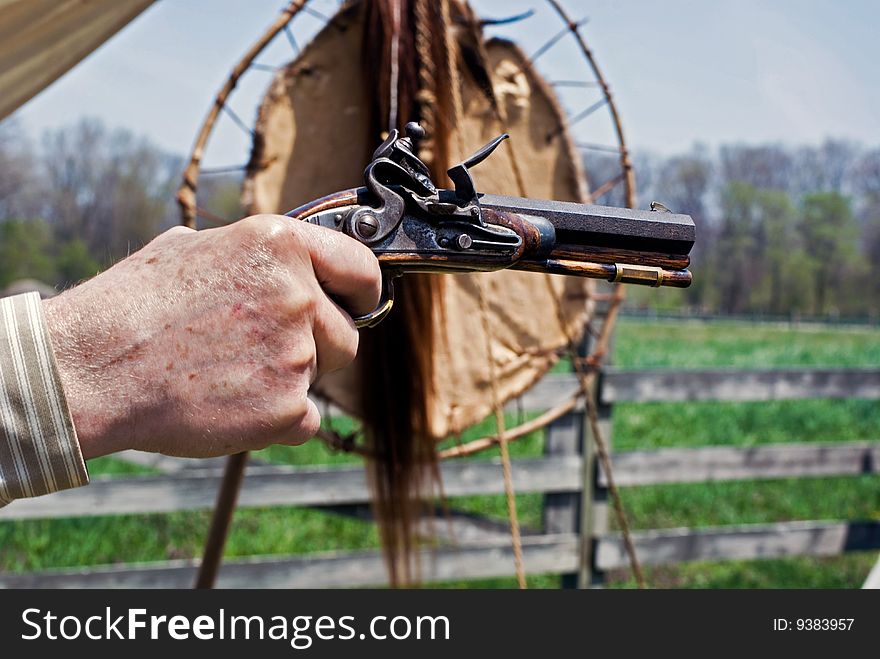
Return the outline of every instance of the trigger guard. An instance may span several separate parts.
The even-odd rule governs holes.
[[[375,309],[367,314],[352,318],[356,329],[376,327],[388,314],[392,309],[394,301],[394,290],[392,278],[387,273],[383,273],[381,294],[379,303]]]

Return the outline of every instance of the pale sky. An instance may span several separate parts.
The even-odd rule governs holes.
[[[666,154],[687,149],[694,143],[765,142],[816,143],[833,136],[880,146],[880,0],[562,0],[575,18],[589,17],[585,35],[613,88],[631,147]],[[284,6],[285,0],[161,0],[77,67],[13,115],[32,137],[87,116],[100,118],[111,127],[123,127],[146,136],[168,151],[187,155],[202,117],[233,64]],[[537,16],[515,25],[491,29],[488,33],[515,38],[530,54],[561,27],[543,0],[472,0],[482,16],[501,17],[534,8]],[[244,164],[249,150],[248,138],[225,117],[208,148],[205,166]],[[572,44],[563,41],[538,61],[549,80],[587,79],[586,70]],[[251,71],[232,97],[231,105],[249,124],[270,77],[267,72]],[[608,119],[598,114],[574,129],[578,140],[610,144]],[[574,113],[596,100],[596,90],[566,90],[562,102]],[[281,36],[258,61],[277,65],[291,58],[291,48]],[[296,38],[304,42],[321,22],[306,14],[295,21]],[[337,5],[336,0],[313,0],[312,6],[329,14]]]

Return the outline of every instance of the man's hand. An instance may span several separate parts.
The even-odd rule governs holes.
[[[227,227],[198,232],[175,227],[100,275],[44,304],[55,353],[84,456],[90,458],[130,448],[181,456],[204,457],[262,448],[273,443],[299,444],[317,432],[321,415],[306,395],[316,376],[346,366],[355,356],[359,336],[349,315],[361,315],[374,309],[379,299],[380,277],[378,262],[368,248],[342,234],[280,216],[254,216]]]

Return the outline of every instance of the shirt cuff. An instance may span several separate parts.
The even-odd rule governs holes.
[[[39,294],[30,293],[0,299],[0,506],[16,498],[36,496],[87,484],[89,479],[52,349]]]

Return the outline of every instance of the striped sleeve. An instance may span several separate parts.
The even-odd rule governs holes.
[[[18,498],[35,496],[88,484],[88,475],[60,379],[43,313],[39,293],[30,293],[0,299],[0,506]]]

